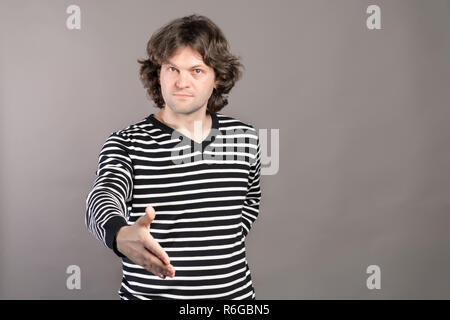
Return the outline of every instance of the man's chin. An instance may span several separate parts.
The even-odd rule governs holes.
[[[172,112],[173,111],[176,113],[188,115],[196,112],[202,108],[200,107],[195,107],[184,105],[178,105],[174,108],[172,108]]]

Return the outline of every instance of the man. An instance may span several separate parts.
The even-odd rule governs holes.
[[[192,15],[171,22],[157,31],[151,38],[147,46],[148,59],[141,61],[140,75],[144,86],[160,111],[110,135],[104,144],[100,153],[96,180],[86,200],[86,225],[96,238],[122,258],[123,278],[118,293],[121,299],[256,299],[245,251],[245,238],[258,215],[261,196],[260,181],[260,150],[259,139],[253,126],[218,112],[228,103],[226,97],[241,75],[239,59],[230,54],[227,41],[220,29],[207,17]]]

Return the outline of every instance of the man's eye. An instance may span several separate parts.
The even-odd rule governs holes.
[[[194,71],[198,71],[196,70],[201,71],[196,73],[199,74],[203,71],[200,69],[194,69]]]
[[[175,69],[175,70],[177,69],[173,67],[169,67],[169,70],[172,71],[171,69]]]

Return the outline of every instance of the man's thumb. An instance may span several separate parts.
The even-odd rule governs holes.
[[[145,225],[143,226],[149,227],[152,221],[154,220],[155,216],[155,211],[153,207],[149,205],[150,206],[147,206],[145,211],[145,215],[141,216],[137,221],[140,225]]]

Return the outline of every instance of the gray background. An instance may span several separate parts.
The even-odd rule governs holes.
[[[450,187],[450,62],[450,1],[316,1],[10,1],[0,2],[0,100],[1,182],[0,217],[0,299],[116,299],[122,273],[120,260],[89,233],[84,223],[85,201],[94,180],[99,150],[108,135],[156,111],[139,80],[137,59],[145,57],[146,42],[155,30],[172,19],[193,13],[206,15],[218,24],[228,38],[233,52],[241,57],[246,68],[243,78],[231,92],[230,103],[222,112],[260,128],[280,128],[280,168],[278,174],[262,176],[262,199],[259,217],[247,238],[247,256],[252,273],[257,299],[450,299],[450,237],[449,233]],[[66,9],[71,3],[81,6],[81,30],[68,30]],[[66,267],[77,264],[81,269],[81,290],[67,290]],[[366,9],[372,3],[381,7],[381,30],[368,30]],[[366,268],[374,264],[381,268],[381,290],[368,290]]]

